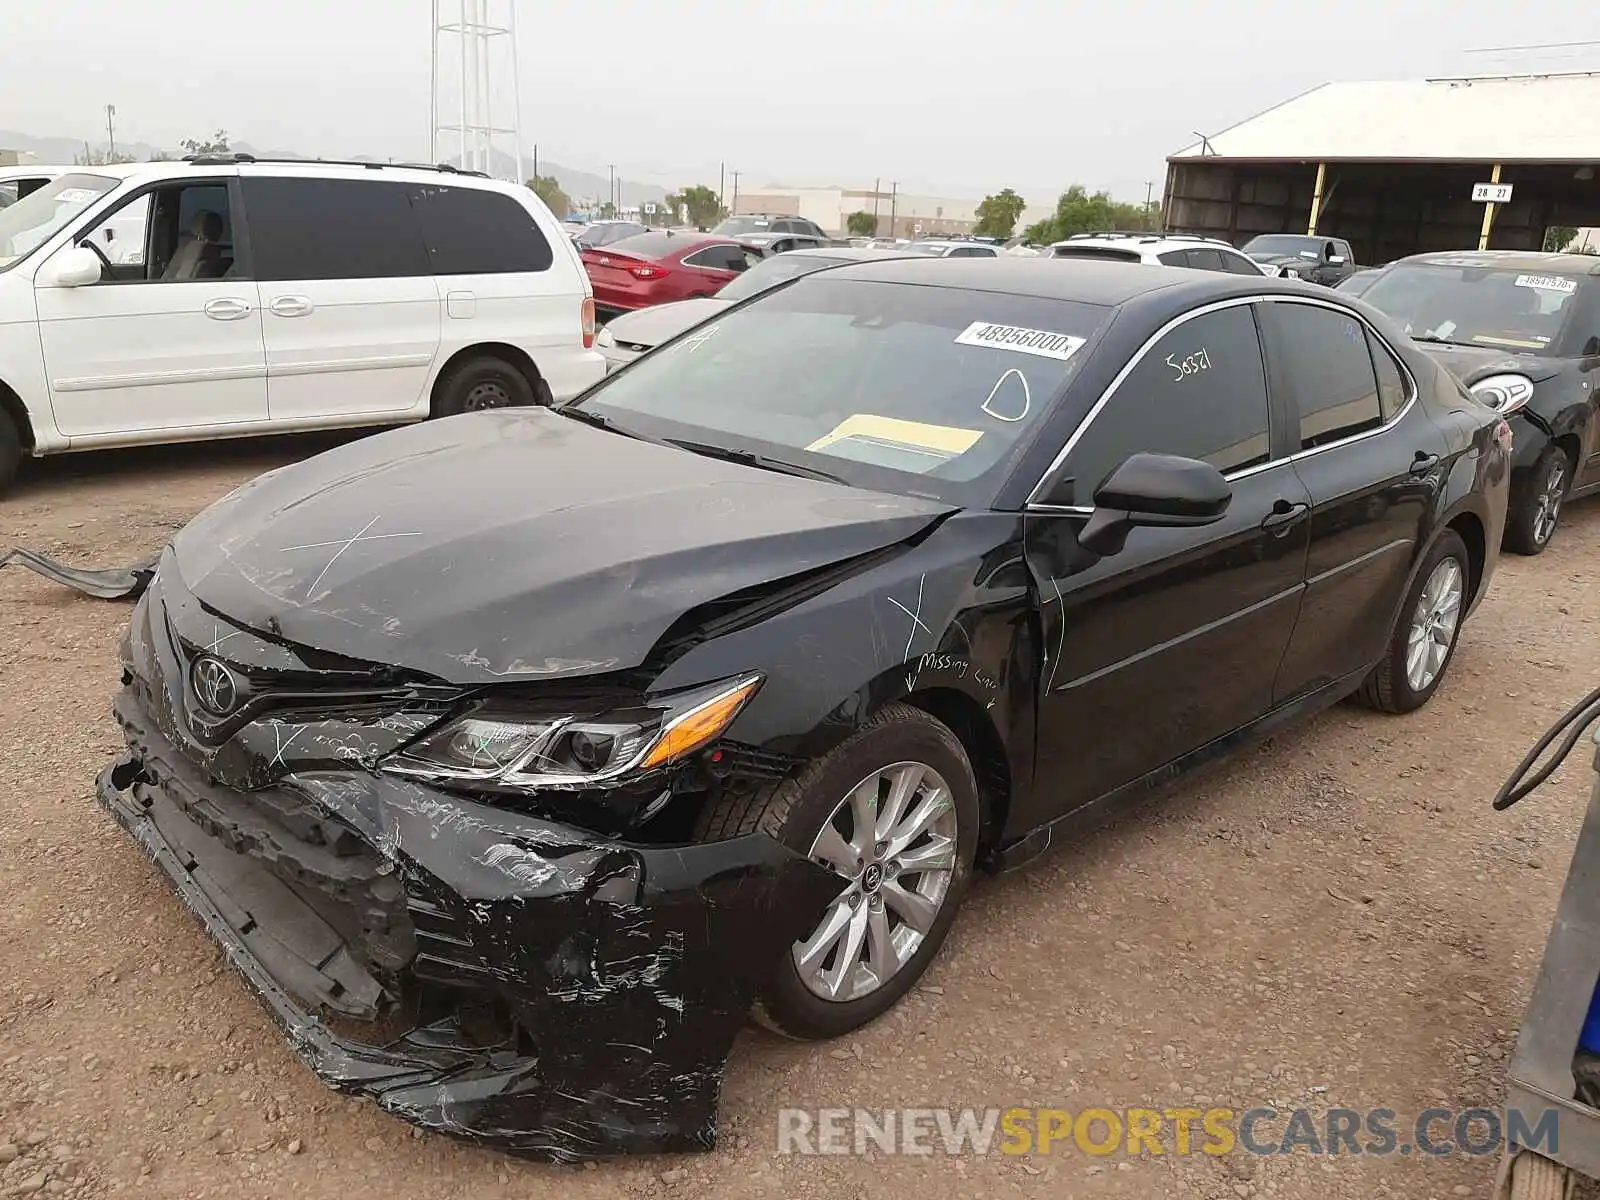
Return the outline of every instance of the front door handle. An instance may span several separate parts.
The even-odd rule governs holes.
[[[283,317],[297,317],[310,314],[314,309],[314,305],[309,297],[294,295],[285,295],[274,298],[269,305],[270,310],[276,315]]]
[[[1440,456],[1436,454],[1430,454],[1423,451],[1417,451],[1409,470],[1410,475],[1421,478],[1428,476],[1436,468],[1440,461]]]
[[[214,320],[227,321],[237,320],[249,315],[253,308],[247,301],[237,298],[217,298],[206,303],[203,310],[206,316]]]
[[[1261,523],[1261,528],[1280,537],[1285,535],[1289,530],[1309,516],[1310,510],[1309,504],[1302,502],[1292,503],[1281,498],[1275,502],[1272,510]]]

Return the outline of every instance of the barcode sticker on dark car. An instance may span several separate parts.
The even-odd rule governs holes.
[[[973,323],[954,339],[957,344],[1004,349],[1064,361],[1068,359],[1086,343],[1084,338],[1056,332],[979,321]]]

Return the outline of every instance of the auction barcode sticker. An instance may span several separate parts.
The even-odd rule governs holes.
[[[1517,286],[1568,294],[1574,293],[1577,288],[1576,280],[1562,277],[1525,274],[1517,275],[1514,282]]]
[[[1085,344],[1086,339],[1062,333],[979,321],[973,323],[953,340],[958,344],[1004,349],[1064,361],[1068,359]]]

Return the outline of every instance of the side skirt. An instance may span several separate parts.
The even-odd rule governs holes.
[[[1222,736],[1118,788],[1080,806],[1036,828],[1011,843],[991,850],[980,865],[992,875],[1010,871],[1041,855],[1056,843],[1067,843],[1106,822],[1133,801],[1160,788],[1199,767],[1232,754],[1240,748],[1327,709],[1354,693],[1371,670],[1367,668],[1343,677],[1274,708],[1250,724]]]

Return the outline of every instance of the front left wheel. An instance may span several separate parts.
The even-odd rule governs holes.
[[[853,1031],[885,1013],[917,982],[939,951],[970,881],[978,838],[979,810],[976,781],[965,750],[950,729],[922,710],[899,702],[884,707],[843,743],[757,802],[729,799],[702,814],[698,834],[705,841],[763,832],[839,875],[840,891],[810,932],[775,963],[758,995],[757,1018],[779,1032],[801,1039],[831,1038]]]

